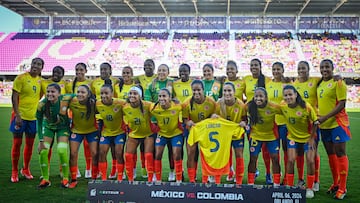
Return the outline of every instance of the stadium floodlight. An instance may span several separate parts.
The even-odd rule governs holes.
[[[125,0],[123,1],[126,5],[127,3],[127,5],[133,12],[135,14],[138,16],[141,14],[135,10],[137,9],[130,3],[130,0]]]
[[[159,0],[159,2],[166,16],[167,15],[168,15],[167,9],[165,7],[162,0]]]
[[[340,2],[336,4],[335,8],[332,9],[331,14],[332,16],[345,2],[346,4],[347,0],[340,0]]]
[[[63,6],[69,10],[76,15],[79,15],[74,8],[73,8],[69,5],[63,0],[57,0],[57,3],[61,4]]]
[[[98,4],[96,0],[90,0],[90,2],[91,2],[100,10],[106,15],[108,15],[107,11],[99,4]]]
[[[196,14],[197,17],[198,15],[198,9],[197,4],[197,0],[192,0]]]
[[[43,13],[47,15],[49,15],[44,8],[41,8],[38,4],[34,4],[32,0],[23,0],[24,2],[30,5]]]
[[[305,0],[305,2],[302,7],[298,13],[298,15],[299,17],[310,2],[312,0]]]

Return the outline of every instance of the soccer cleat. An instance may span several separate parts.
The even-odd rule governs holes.
[[[146,168],[142,168],[141,170],[142,178],[147,178],[148,177],[147,173]]]
[[[298,180],[297,187],[301,188],[305,188],[305,181],[303,180]]]
[[[113,179],[117,178],[117,174],[116,171],[113,175],[112,172],[108,177],[108,179]]]
[[[79,178],[82,176],[78,168],[77,175],[76,177]]]
[[[338,190],[337,191],[335,195],[334,194],[334,199],[343,200],[346,195],[346,191]]]
[[[211,183],[215,183],[215,179],[214,176],[208,176],[208,182]]]
[[[337,185],[332,184],[328,190],[327,189],[327,194],[332,194],[336,193],[339,188],[339,186]]]
[[[85,178],[88,179],[92,177],[91,172],[91,170],[85,170]]]
[[[75,188],[77,186],[78,182],[75,180],[73,180],[68,186],[68,188]]]
[[[43,180],[45,179],[41,180],[40,184],[38,185],[38,189],[43,189],[47,187],[51,186],[51,182],[47,180]]]
[[[318,192],[320,188],[320,186],[319,182],[314,182],[313,186],[313,190],[314,192]]]
[[[15,183],[19,182],[18,173],[16,172],[12,172],[11,178],[11,182],[14,183]]]
[[[29,169],[25,170],[26,169],[21,169],[20,172],[20,174],[26,178],[26,179],[31,180],[33,179],[33,177]]]
[[[67,179],[63,179],[61,182],[61,187],[66,188],[70,187],[69,186],[69,181]]]
[[[230,171],[227,177],[226,176],[226,181],[233,181],[234,179],[234,171],[230,169]]]
[[[175,173],[172,171],[170,171],[168,177],[168,181],[171,182],[175,181]]]
[[[314,191],[313,190],[308,188],[307,190],[306,188],[306,198],[310,199],[314,197]]]
[[[268,185],[272,185],[273,183],[273,182],[271,174],[266,174],[266,184]]]

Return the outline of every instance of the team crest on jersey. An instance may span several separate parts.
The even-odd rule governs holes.
[[[218,88],[219,87],[215,86],[212,88],[216,91],[218,91]]]
[[[40,84],[41,82],[41,80],[36,81]]]
[[[255,147],[250,147],[250,152],[254,152],[255,151]]]
[[[297,111],[296,114],[298,116],[302,116],[302,112],[301,111]]]
[[[119,110],[116,106],[113,110],[114,112],[118,112]]]
[[[64,111],[64,113],[67,109],[66,105],[65,107],[64,105],[61,110],[62,111]]]
[[[235,113],[238,113],[239,111],[238,107],[237,109],[236,107],[234,110]]]
[[[60,84],[60,87],[63,88],[64,86],[64,84]]]
[[[266,115],[270,115],[271,113],[271,111],[270,110],[266,110],[265,113]]]
[[[329,88],[333,87],[332,86],[332,83],[330,83],[326,86]]]
[[[241,88],[239,87],[242,85],[238,84],[236,86],[237,88]]]
[[[294,140],[290,140],[289,144],[292,146],[296,145],[295,144],[295,141]]]
[[[174,111],[173,109],[171,112],[172,115],[175,115],[176,113],[175,109]]]
[[[209,106],[205,105],[204,108],[206,111],[209,110]]]
[[[74,133],[72,133],[71,136],[71,138],[75,139],[76,138],[76,134]]]
[[[103,142],[105,139],[106,138],[102,137],[100,138],[100,142]]]
[[[311,87],[313,86],[313,83],[311,82],[309,82],[308,86]]]

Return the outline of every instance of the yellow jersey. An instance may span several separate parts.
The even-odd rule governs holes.
[[[102,136],[116,136],[125,132],[122,128],[123,121],[123,117],[122,108],[125,103],[126,102],[120,99],[114,98],[112,104],[110,105],[104,105],[100,100],[96,102],[96,108],[102,119],[104,124],[102,131]]]
[[[235,88],[235,97],[236,97],[241,100],[243,100],[243,96],[244,92],[243,93],[244,87],[244,82],[240,79],[239,78],[234,81],[231,81],[227,79],[226,78],[225,82],[230,82],[234,84]]]
[[[90,88],[92,92],[96,97],[97,100],[100,100],[100,92],[101,88],[104,84],[105,81],[99,77],[95,79],[91,82]],[[116,88],[114,87],[118,86],[119,80],[120,79],[110,76],[110,80],[112,81],[112,85],[114,92]],[[114,93],[115,95],[115,92]]]
[[[142,112],[140,107],[134,108],[128,103],[125,104],[122,109],[124,117],[124,120],[126,120],[126,123],[130,130],[128,134],[129,137],[136,138],[144,138],[152,134],[154,134],[153,133],[150,126],[151,120],[151,114],[150,112],[151,102],[142,101],[142,106],[143,112]]]
[[[189,98],[182,104],[183,108],[182,113],[183,118],[185,118],[191,120],[195,123],[199,122],[210,117],[215,112],[216,104],[212,97],[205,97],[205,101],[201,104],[197,104],[195,101],[191,103],[191,98]]]
[[[178,80],[173,83],[174,97],[175,97],[182,103],[187,99],[191,97],[192,95],[192,90],[191,86],[192,80],[189,80],[185,82],[180,81],[182,80]]]
[[[182,108],[180,104],[176,104],[172,101],[171,104],[170,108],[166,109],[162,109],[160,105],[159,104],[155,106],[155,104],[152,104],[150,110],[151,108],[151,114],[157,121],[158,126],[160,130],[158,133],[159,135],[164,137],[169,138],[182,134],[182,130],[180,128],[179,117],[182,110]]]

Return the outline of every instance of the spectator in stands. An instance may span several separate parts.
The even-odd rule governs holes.
[[[10,130],[13,134],[13,142],[11,154],[12,160],[12,167],[11,182],[15,183],[19,181],[18,174],[18,165],[23,134],[25,133],[25,139],[26,143],[24,149],[23,166],[20,172],[27,179],[33,179],[29,166],[32,154],[34,141],[36,133],[36,108],[40,99],[41,87],[41,72],[44,66],[44,60],[39,58],[32,59],[30,71],[17,76],[14,81],[12,95],[12,115],[11,119]]]

